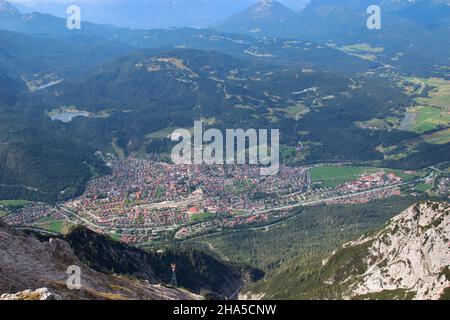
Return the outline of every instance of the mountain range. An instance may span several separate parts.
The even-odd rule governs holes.
[[[312,0],[299,12],[293,11],[276,0],[263,0],[220,22],[215,25],[219,30],[230,32],[245,33],[257,36],[264,36],[307,39],[312,40],[349,40],[371,34],[366,27],[366,21],[369,15],[366,11],[370,5],[380,5],[383,29],[386,28],[390,30],[395,26],[406,24],[410,27],[448,27],[450,22],[448,17],[450,9],[449,0],[438,0],[398,1],[394,0],[384,1],[352,0],[343,0],[338,2],[331,0]]]
[[[307,55],[313,55],[308,60],[318,59],[323,56],[322,51],[327,50],[301,51],[290,44],[275,41],[275,39],[287,39],[320,42],[330,48],[339,49],[354,45],[368,45],[373,49],[355,50],[346,53],[371,61],[375,60],[386,66],[398,68],[402,71],[422,75],[431,76],[437,74],[436,66],[449,65],[449,41],[442,40],[450,38],[449,4],[447,0],[395,1],[384,1],[380,3],[382,14],[382,30],[367,30],[366,21],[369,16],[366,11],[372,1],[360,1],[344,0],[339,2],[323,0],[313,0],[300,12],[293,11],[275,0],[259,2],[229,17],[210,23],[209,28],[215,30],[191,29],[150,30],[121,28],[84,22],[81,30],[66,30],[65,19],[35,12],[26,14],[22,14],[10,6],[0,14],[0,29],[36,34],[43,33],[58,37],[72,37],[78,34],[99,36],[98,40],[120,42],[134,47],[181,46],[198,49],[217,50],[228,53],[257,57],[269,61],[285,61],[284,58],[296,58],[301,61]],[[336,69],[342,64],[332,59],[321,59],[321,64],[327,63],[329,68],[332,60]],[[349,68],[347,64],[340,69]],[[282,51],[277,48],[281,43]]]
[[[191,128],[195,120],[204,119],[206,129],[255,128],[280,129],[281,164],[305,168],[305,180],[311,180],[311,168],[350,169],[390,170],[403,177],[424,175],[415,188],[401,184],[395,185],[396,196],[361,204],[324,205],[323,195],[336,190],[309,181],[303,186],[319,205],[299,207],[288,220],[272,220],[268,225],[237,228],[168,244],[163,238],[140,250],[79,226],[60,236],[41,230],[8,226],[0,221],[0,293],[4,299],[52,298],[75,299],[175,299],[230,298],[244,287],[241,298],[290,299],[448,299],[449,275],[449,207],[446,193],[449,173],[446,163],[450,153],[448,111],[450,80],[450,0],[379,0],[382,11],[382,30],[367,30],[366,23],[369,0],[333,0],[291,1],[187,1],[147,0],[81,1],[83,20],[81,30],[67,30],[64,10],[68,2],[20,1],[20,8],[0,0],[0,200],[0,217],[10,214],[26,200],[53,205],[77,198],[90,183],[103,183],[91,178],[111,174],[110,162],[130,157],[167,161],[173,145],[166,135],[175,128]],[[65,287],[67,266],[77,264],[86,276],[85,289],[75,293]],[[124,214],[133,214],[131,196],[139,197],[134,185],[128,187],[126,175],[116,175],[125,181]],[[170,264],[177,261],[180,289],[172,288]],[[338,189],[335,195],[346,203],[347,191]],[[104,194],[95,195],[89,201],[109,201]],[[431,194],[442,202],[421,201]],[[174,25],[178,27],[163,29],[146,28]],[[345,188],[366,183],[359,180]],[[274,194],[267,201],[282,199]],[[238,212],[226,213],[226,220]],[[203,226],[190,221],[189,227]]]
[[[123,27],[141,28],[182,27],[205,27],[225,18],[253,4],[256,0],[185,0],[181,1],[159,0],[135,0],[131,1],[123,0],[105,0],[89,1],[85,0],[65,1],[41,1],[13,0],[13,2],[23,13],[29,13],[36,11],[54,15],[60,17],[67,17],[66,9],[69,4],[74,4],[79,6],[82,11],[83,19],[100,24],[111,24]],[[283,3],[295,10],[301,10],[307,2],[306,0],[284,0]]]
[[[259,2],[244,10],[216,24],[214,27],[220,30],[232,33],[237,33],[252,34],[258,36],[284,36],[288,37],[299,34],[298,23],[299,14],[276,1],[269,0],[265,0]]]
[[[436,64],[448,63],[449,42],[442,39],[450,39],[450,5],[448,0],[394,1],[386,1],[378,2],[381,9],[382,26],[380,30],[369,30],[365,24],[370,15],[366,13],[368,6],[378,3],[373,1],[343,0],[338,2],[327,0],[313,0],[300,12],[295,12],[274,1],[262,1],[255,5],[218,23],[214,26],[217,30],[247,34],[257,37],[277,37],[293,39],[306,39],[314,41],[326,42],[333,45],[369,44],[372,48],[381,48],[382,52],[375,55],[386,64],[392,64],[392,60],[397,55],[402,55],[401,59],[396,64],[409,71],[418,73],[433,69]]]
[[[368,46],[369,53],[334,45],[302,40],[287,40],[276,38],[257,38],[247,35],[223,33],[219,31],[187,28],[179,29],[134,30],[88,23],[79,31],[66,30],[64,19],[40,13],[22,14],[8,3],[3,2],[0,23],[0,38],[5,46],[0,47],[0,69],[5,71],[0,80],[5,84],[0,91],[2,117],[8,119],[0,129],[1,149],[0,165],[4,174],[0,175],[0,187],[4,198],[18,197],[35,200],[55,201],[78,195],[91,175],[106,172],[93,154],[97,150],[114,153],[117,146],[126,154],[167,151],[172,146],[162,139],[148,139],[148,134],[175,126],[188,127],[195,117],[201,116],[216,119],[215,126],[276,127],[283,131],[282,144],[288,148],[296,148],[300,139],[306,140],[303,163],[325,160],[383,160],[384,156],[379,150],[380,145],[392,146],[418,137],[414,133],[396,130],[372,131],[354,125],[375,118],[402,117],[412,99],[398,87],[395,76],[372,76],[393,69],[411,74],[419,72],[436,75],[430,66],[449,52],[438,48],[449,45],[442,41],[419,52],[412,50],[400,56],[391,56],[396,50]],[[425,145],[420,153],[384,164],[396,167],[418,168],[442,160],[449,145]],[[49,115],[69,107],[89,113],[89,117],[78,117],[67,123],[52,121]],[[255,5],[252,10],[262,9],[261,19],[272,19],[264,13],[278,7],[283,14],[292,12],[272,0]],[[45,150],[50,145],[62,147],[41,155],[38,149]],[[427,57],[423,63],[417,64],[417,54]],[[67,157],[71,149],[76,150],[77,157]],[[52,170],[52,164],[70,169]],[[53,178],[59,181],[58,188],[50,183]],[[335,140],[348,141],[345,148]],[[445,78],[445,68],[438,73]],[[299,137],[299,131],[308,133]],[[313,2],[303,12],[310,10]]]

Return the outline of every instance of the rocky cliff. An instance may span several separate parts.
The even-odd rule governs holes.
[[[450,299],[450,240],[450,204],[446,202],[424,202],[413,205],[387,222],[385,226],[366,235],[357,240],[345,244],[323,260],[317,267],[306,272],[299,268],[294,272],[289,272],[289,280],[296,284],[295,289],[300,299],[330,299],[337,300],[346,299],[379,300],[408,300],[412,299],[425,300]],[[270,283],[265,287],[251,287],[240,295],[240,299],[265,299],[269,292],[272,296],[275,290],[284,290],[286,286]],[[280,277],[281,281],[285,281],[286,277]]]
[[[0,221],[0,294],[3,299],[33,299],[40,300],[43,292],[45,296],[61,297],[63,299],[132,299],[159,300],[196,299],[202,298],[186,291],[167,287],[154,282],[139,280],[132,277],[115,274],[107,274],[93,270],[81,262],[74,254],[72,249],[68,243],[60,239],[51,239],[47,241],[40,241],[36,238],[11,229]],[[70,266],[78,266],[81,271],[81,289],[70,290],[67,285],[67,281],[70,275],[66,272]]]
[[[346,247],[367,245],[367,255],[363,261],[367,265],[367,269],[351,287],[348,293],[350,297],[381,293],[385,291],[404,290],[407,295],[415,299],[438,299],[449,291],[450,285],[449,269],[450,263],[450,207],[448,203],[425,202],[413,206],[391,220],[385,229],[371,237],[366,237],[355,243],[350,243]]]

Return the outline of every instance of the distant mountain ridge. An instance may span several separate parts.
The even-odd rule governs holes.
[[[261,38],[271,38],[300,39],[326,43],[337,47],[358,44],[368,44],[373,48],[382,48],[382,52],[376,55],[387,67],[392,65],[413,74],[427,72],[427,76],[432,75],[434,66],[443,64],[449,66],[450,38],[450,2],[446,0],[419,0],[415,1],[401,0],[372,1],[368,0],[313,0],[300,12],[293,12],[275,1],[264,1],[216,24],[214,28],[218,30],[234,33],[241,33]],[[368,6],[378,4],[381,9],[381,30],[368,30],[367,25],[367,20],[371,14],[367,13]]]
[[[203,50],[216,50],[235,55],[277,63],[295,60],[303,62],[306,55],[308,60],[320,59],[322,67],[326,65],[328,69],[348,70],[349,64],[333,60],[345,57],[355,60],[350,65],[370,64],[372,68],[381,63],[388,67],[393,66],[411,74],[432,75],[436,65],[450,64],[447,53],[450,49],[450,42],[441,39],[450,39],[450,29],[445,25],[450,25],[450,7],[447,0],[423,0],[419,2],[399,1],[383,1],[382,6],[382,30],[368,30],[366,26],[368,1],[343,0],[338,3],[328,0],[313,0],[302,12],[296,12],[275,1],[268,0],[257,3],[245,10],[213,26],[218,31],[192,28],[143,30],[120,28],[84,22],[82,30],[68,30],[65,26],[65,19],[40,13],[24,14],[17,14],[0,13],[0,29],[33,34],[46,34],[60,38],[71,38],[76,35],[97,36],[114,43],[137,48],[169,46],[185,47]],[[381,48],[380,52],[353,52],[346,54],[341,51],[322,60],[324,50],[335,51],[343,46],[355,44],[368,44],[373,48]],[[300,39],[306,42],[327,42],[325,47],[316,46],[315,50],[281,42],[282,38],[291,39]],[[425,16],[420,15],[424,8],[428,10]]]
[[[69,3],[73,4],[79,5],[82,10],[83,19],[93,22],[103,24],[114,24],[122,27],[141,28],[180,27],[205,27],[236,13],[257,2],[257,0],[185,0],[181,1],[161,0],[117,0],[113,1],[105,0],[90,1],[82,0],[74,0]],[[26,12],[37,11],[46,13],[61,17],[66,17],[66,9],[69,4],[56,1],[36,1],[29,3],[18,0],[14,0],[14,4],[18,6],[21,10]],[[286,5],[291,6],[295,10],[299,10],[304,7],[307,0],[282,0]],[[20,4],[25,4],[29,8],[21,8]]]
[[[370,5],[379,5],[381,9],[382,19],[385,23],[394,24],[401,22],[400,18],[425,26],[430,26],[431,22],[434,26],[450,26],[450,4],[449,0],[389,0],[383,1],[359,0],[312,0],[306,5],[305,9],[300,12],[293,11],[274,0],[261,0],[256,4],[234,15],[215,24],[214,27],[223,31],[237,33],[244,33],[259,36],[308,39],[309,40],[338,40],[355,36],[360,32],[369,33],[366,27],[366,21],[369,16],[366,11]]]
[[[297,32],[296,28],[297,24],[298,13],[288,8],[277,1],[269,0],[263,0],[246,9],[212,26],[226,32],[251,34],[258,36],[270,35],[287,36]]]

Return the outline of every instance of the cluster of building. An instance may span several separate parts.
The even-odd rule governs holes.
[[[29,204],[18,210],[14,211],[9,214],[4,218],[5,222],[11,225],[24,225],[31,224],[36,221],[44,217],[51,215],[57,218],[63,218],[59,209],[53,206],[47,204],[34,202]]]
[[[343,191],[356,192],[374,188],[379,187],[387,186],[397,184],[402,182],[402,179],[394,173],[385,173],[383,170],[378,172],[370,175],[366,175],[361,177],[355,181],[344,184],[341,188]]]
[[[268,217],[251,214],[278,204],[272,200],[285,194],[304,191],[307,186],[307,169],[282,166],[278,175],[266,177],[260,175],[260,168],[253,166],[219,165],[210,166],[196,165],[176,165],[159,162],[151,158],[137,159],[132,157],[123,160],[109,159],[108,164],[112,170],[111,175],[96,178],[90,181],[83,195],[64,204],[68,218],[87,224],[92,228],[121,230],[121,239],[126,242],[135,242],[135,238],[142,239],[142,234],[138,229],[145,230],[149,241],[159,238],[165,229],[183,225],[198,224],[201,228],[206,222],[201,218],[206,214],[207,220],[220,220],[220,224],[230,226],[267,220]]]
[[[34,203],[7,217],[7,222],[16,225],[31,224],[45,216],[51,215],[56,218],[64,217],[74,223],[81,223],[96,231],[115,235],[123,241],[129,243],[140,243],[174,236],[179,239],[225,228],[233,228],[241,225],[266,223],[290,214],[292,205],[308,205],[324,198],[326,204],[360,203],[399,194],[398,188],[381,188],[385,186],[395,186],[401,182],[401,178],[394,174],[382,171],[361,177],[355,181],[344,184],[336,188],[312,189],[308,172],[309,168],[281,166],[278,174],[273,176],[260,176],[260,168],[254,166],[238,165],[176,165],[159,162],[152,158],[140,159],[131,157],[121,160],[114,158],[106,159],[113,172],[109,175],[95,178],[89,182],[84,193],[79,197],[54,207],[44,204]],[[366,190],[374,190],[355,197],[345,197]]]
[[[387,189],[381,189],[375,190],[365,193],[362,195],[357,197],[351,194],[347,197],[345,197],[334,199],[327,199],[322,202],[328,205],[339,205],[358,204],[362,204],[367,203],[373,200],[387,198],[395,196],[400,196],[401,192],[400,188],[389,188]]]
[[[329,187],[325,187],[309,189],[306,192],[292,193],[273,200],[275,206],[291,205],[300,202],[305,204],[314,203],[322,199],[327,199],[326,204],[340,204],[344,203],[349,204],[365,203],[377,198],[382,198],[397,194],[392,192],[391,187],[402,183],[402,179],[393,173],[387,173],[381,169],[380,171],[369,175],[363,175],[354,181],[345,183],[333,188]],[[375,192],[367,193],[364,191],[380,189]],[[383,190],[383,186],[391,189],[388,190]],[[358,194],[358,197],[353,197],[354,194]]]

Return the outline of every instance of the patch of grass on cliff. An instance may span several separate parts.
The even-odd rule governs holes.
[[[411,300],[415,297],[415,292],[409,291],[405,289],[397,289],[395,290],[385,290],[381,292],[376,293],[372,293],[355,297],[354,296],[353,300]]]

